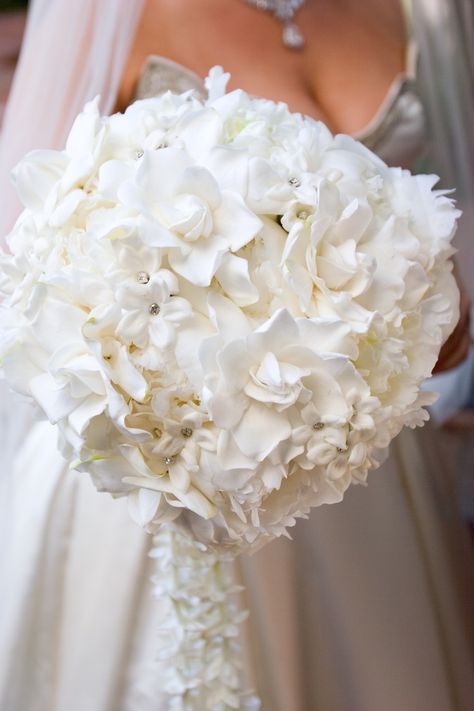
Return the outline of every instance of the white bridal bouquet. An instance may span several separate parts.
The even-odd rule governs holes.
[[[253,549],[282,533],[313,506],[340,501],[351,482],[363,482],[401,427],[422,425],[432,396],[419,387],[430,374],[441,346],[458,318],[458,294],[451,272],[452,239],[458,212],[444,192],[432,190],[437,178],[388,167],[360,143],[344,135],[333,136],[322,123],[290,112],[284,104],[253,98],[242,91],[224,92],[228,75],[214,67],[206,81],[209,99],[201,101],[191,92],[137,101],[123,113],[101,118],[96,100],[87,105],[75,122],[64,151],[33,151],[15,169],[16,186],[26,208],[7,240],[11,254],[2,258],[1,356],[4,373],[13,387],[33,399],[49,420],[57,425],[61,450],[73,467],[89,473],[98,489],[129,498],[131,515],[150,532],[157,533],[164,524],[210,554]],[[238,700],[223,697],[208,708],[238,708]],[[162,540],[155,555],[165,564]],[[175,698],[183,691],[176,681]]]

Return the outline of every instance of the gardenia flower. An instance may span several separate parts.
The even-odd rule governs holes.
[[[124,175],[113,162],[105,165],[101,172],[106,194],[112,195],[115,187],[118,199],[125,205],[138,210],[147,217],[141,228],[141,235],[145,244],[164,249],[174,271],[194,284],[204,287],[208,286],[221,263],[224,255],[231,251],[235,252],[255,237],[261,227],[261,221],[247,208],[240,194],[230,190],[222,190],[213,176],[205,167],[194,165],[191,157],[183,148],[170,147],[151,152],[147,151],[141,160],[141,164],[129,181],[122,182]]]
[[[202,351],[203,369],[207,374],[205,380],[204,403],[217,426],[231,433],[235,444],[245,457],[256,462],[266,459],[281,441],[290,437],[292,429],[286,410],[292,406],[302,407],[310,401],[316,402],[319,409],[337,413],[344,417],[347,408],[337,382],[337,376],[347,363],[348,356],[338,354],[347,351],[355,355],[356,347],[350,340],[347,327],[341,322],[326,322],[318,324],[303,319],[296,322],[286,311],[278,311],[268,322],[244,339],[232,341],[216,352],[213,348],[215,341]],[[317,344],[317,351],[310,344]]]

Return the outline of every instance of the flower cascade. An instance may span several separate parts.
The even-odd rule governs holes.
[[[258,711],[261,702],[252,694],[241,692],[242,652],[239,642],[239,626],[247,616],[247,612],[239,608],[237,596],[241,588],[235,585],[232,567],[233,554],[229,551],[214,551],[193,539],[185,532],[171,524],[163,527],[154,537],[154,545],[150,554],[156,561],[156,574],[153,578],[155,596],[162,602],[159,645],[159,660],[165,662],[161,678],[161,690],[167,695],[170,711],[226,711],[233,708],[242,711]]]
[[[228,76],[215,67],[207,78],[208,98],[202,101],[190,92],[137,101],[122,114],[101,117],[96,99],[77,117],[63,151],[39,150],[25,156],[13,173],[25,209],[8,238],[9,253],[1,257],[0,355],[3,372],[12,386],[32,399],[58,430],[61,449],[74,468],[88,472],[99,490],[128,497],[132,516],[152,534],[171,521],[207,546],[256,548],[267,539],[281,535],[313,506],[340,501],[351,482],[363,482],[401,427],[422,425],[432,395],[420,390],[457,318],[458,294],[451,272],[451,240],[459,213],[445,192],[433,189],[437,178],[388,167],[360,143],[344,135],[333,136],[322,123],[290,112],[284,104],[250,97],[243,91],[224,92]]]

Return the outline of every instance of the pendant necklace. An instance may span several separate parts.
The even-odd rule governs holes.
[[[283,25],[282,38],[283,44],[290,49],[297,50],[304,47],[305,41],[301,31],[293,21],[294,14],[304,5],[305,0],[246,0],[247,4],[259,10],[267,12],[273,15]]]

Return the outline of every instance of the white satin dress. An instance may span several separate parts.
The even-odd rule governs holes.
[[[474,706],[469,602],[468,571],[474,570],[455,506],[450,472],[437,449],[438,437],[425,427],[424,431],[402,433],[394,444],[388,462],[370,477],[368,488],[352,488],[341,505],[321,507],[294,528],[293,541],[276,541],[240,564],[237,572],[247,586],[243,603],[252,610],[242,643],[248,682],[262,698],[264,711],[471,711]],[[0,571],[0,711],[166,711],[161,689],[160,666],[153,661],[158,603],[151,599],[149,537],[129,519],[125,502],[96,492],[87,476],[70,471],[56,451],[55,434],[50,424],[36,424],[20,447],[14,470],[3,482],[1,494],[4,502]],[[426,142],[423,111],[415,89],[412,63],[395,81],[377,115],[360,138],[388,162],[409,165]],[[139,97],[165,90],[201,89],[201,81],[187,69],[153,57],[141,78]]]

